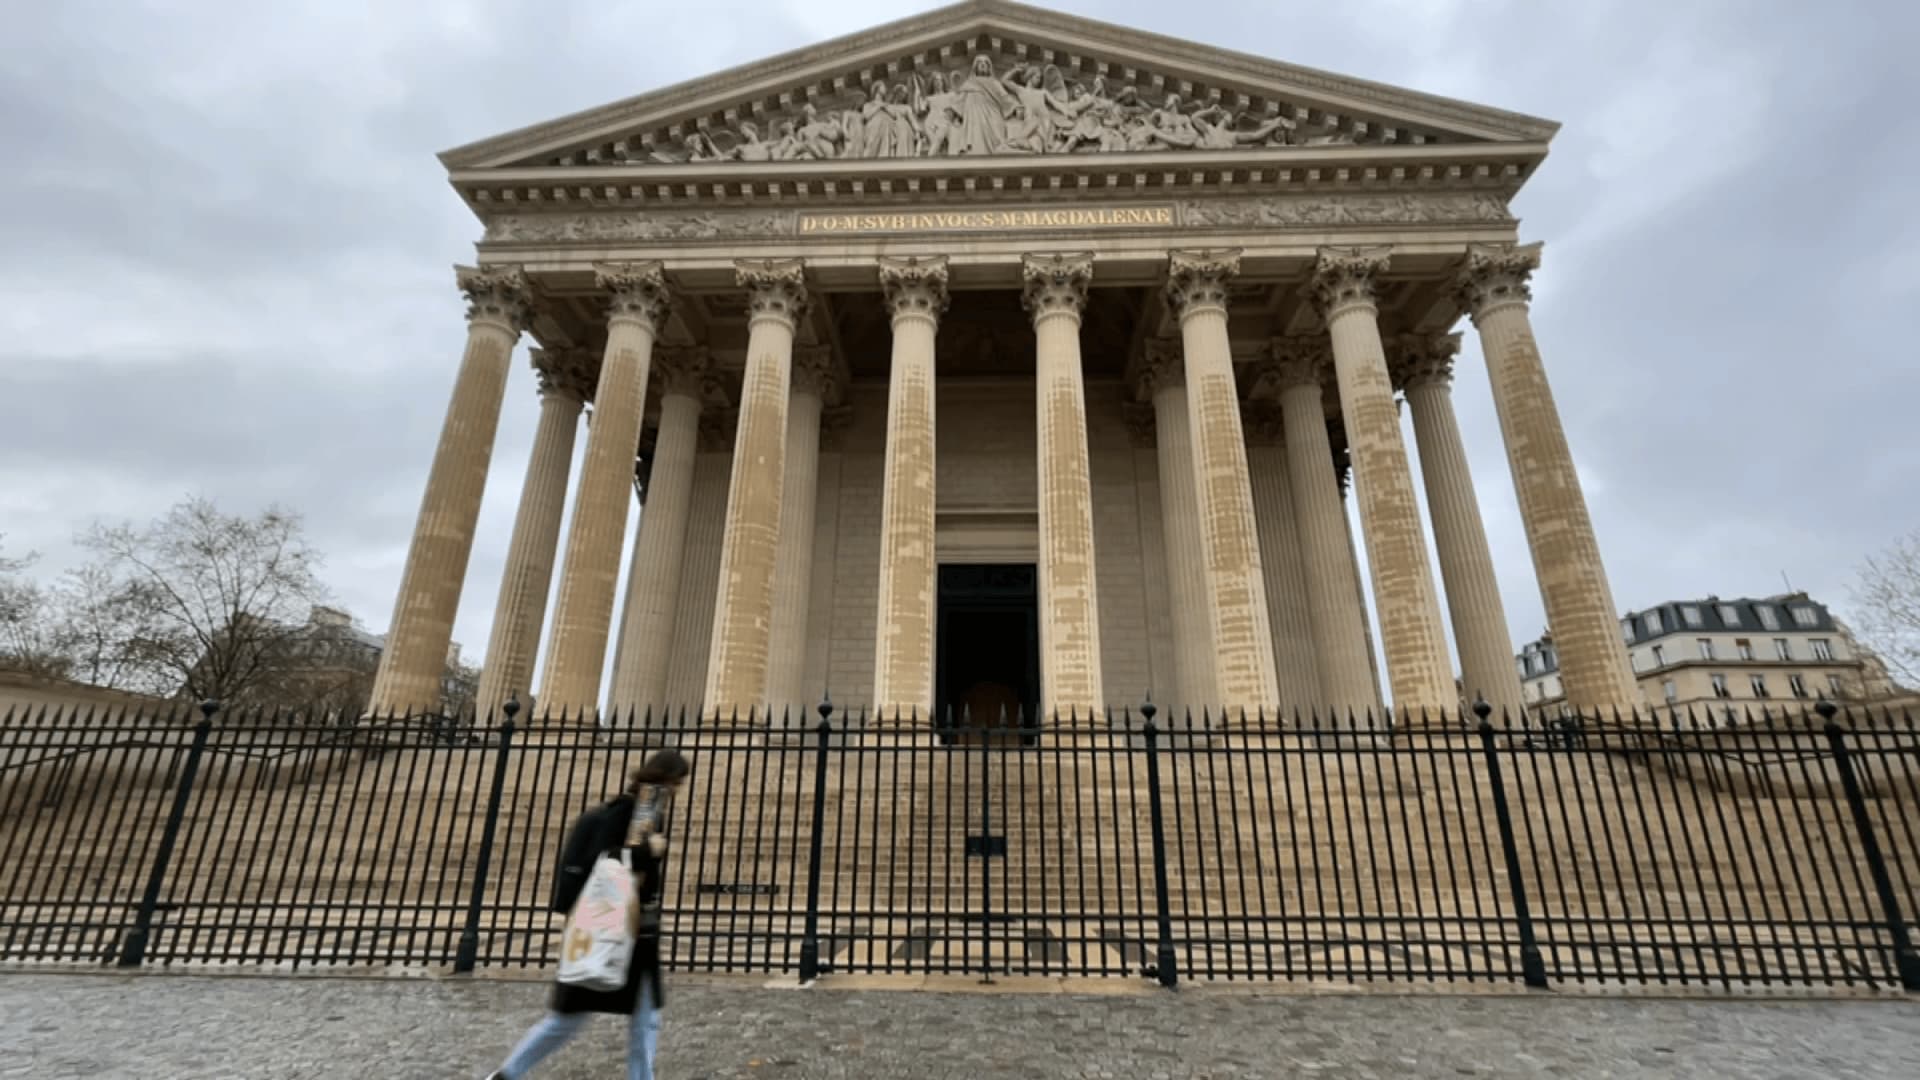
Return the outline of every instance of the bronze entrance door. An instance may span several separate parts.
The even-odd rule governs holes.
[[[1037,570],[1033,564],[983,564],[979,565],[944,565],[939,568],[936,643],[936,722],[953,736],[984,738],[988,729],[1004,729],[1009,737],[1038,730],[1040,675],[1037,609]]]

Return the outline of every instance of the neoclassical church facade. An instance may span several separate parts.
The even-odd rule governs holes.
[[[550,715],[625,717],[631,709],[697,708],[710,719],[798,716],[824,695],[900,717],[1066,714],[1154,700],[1209,710],[1448,709],[1476,696],[1517,708],[1522,699],[1475,484],[1514,483],[1571,705],[1629,704],[1637,699],[1594,532],[1528,316],[1539,244],[1522,244],[1508,203],[1546,156],[1552,122],[992,0],[971,0],[870,31],[465,146],[441,155],[455,189],[484,225],[476,265],[457,269],[469,325],[375,688],[376,709],[414,710],[432,702],[458,604],[494,602],[480,707],[516,699]],[[1449,380],[1464,332],[1481,336],[1511,477],[1469,476]],[[498,596],[461,597],[485,479],[494,466],[526,470]],[[539,403],[502,400],[511,355],[525,338],[540,379]],[[534,425],[530,461],[491,461],[500,424]],[[1364,544],[1377,613],[1370,618],[1356,568]],[[1414,468],[1402,427],[1403,403],[1420,453]]]

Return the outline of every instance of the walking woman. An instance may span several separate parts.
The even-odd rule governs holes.
[[[555,983],[547,1015],[531,1028],[489,1080],[524,1080],[539,1063],[576,1035],[591,1013],[621,1014],[630,1017],[629,1080],[652,1080],[663,999],[660,972],[660,909],[666,848],[665,821],[674,794],[690,773],[689,763],[677,750],[663,749],[651,754],[642,765],[631,772],[622,795],[580,817],[568,830],[552,905],[557,913],[571,910],[596,862],[604,855],[618,855],[624,846],[629,857],[640,907],[639,931],[624,985],[618,989],[602,991]]]

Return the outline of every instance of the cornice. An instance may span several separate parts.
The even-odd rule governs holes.
[[[1103,55],[1120,66],[1181,67],[1216,78],[1286,89],[1338,108],[1359,108],[1412,123],[1444,124],[1463,137],[1543,143],[1550,140],[1560,125],[1540,118],[1269,59],[1000,0],[969,0],[852,34],[453,148],[438,155],[449,171],[504,166],[528,157],[558,152],[583,141],[614,138],[629,128],[722,107],[725,102],[786,93],[812,79],[832,79],[836,73],[878,62],[897,68],[899,58],[982,36],[1043,39],[1039,51],[1082,50]]]

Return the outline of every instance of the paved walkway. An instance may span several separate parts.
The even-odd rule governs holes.
[[[1920,1046],[1920,1002],[1673,1000],[1541,996],[1310,995],[1201,988],[1178,992],[992,993],[771,988],[759,982],[680,979],[670,986],[660,1066],[666,1078],[1008,1078],[1522,1077],[1707,1076],[1718,1078],[1913,1077]],[[545,988],[534,982],[304,977],[6,973],[0,981],[0,1078],[383,1078],[464,1080],[484,1075],[539,1012]],[[549,1063],[540,1080],[623,1076],[617,1022],[601,1017],[589,1035]]]

